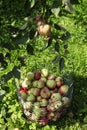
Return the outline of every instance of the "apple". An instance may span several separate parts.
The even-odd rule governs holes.
[[[27,75],[28,80],[30,80],[30,81],[34,79],[34,73],[32,72],[28,72]]]
[[[49,121],[48,117],[43,117],[39,120],[39,124],[42,125],[46,125]]]
[[[48,119],[51,120],[52,120],[54,116],[54,112],[50,112],[48,115]]]
[[[37,72],[34,72],[34,78],[35,80],[39,80],[41,77],[41,73],[39,71],[35,71]]]
[[[36,107],[38,108],[34,107],[32,113],[35,114],[36,118],[35,120],[37,120],[41,117],[42,113],[41,109],[39,108],[41,107]]]
[[[45,82],[40,79],[39,81],[38,79],[38,83],[37,87],[39,88],[43,88],[45,86]]]
[[[46,83],[46,84],[48,88],[53,89],[56,87],[56,81],[54,80],[48,79]]]
[[[24,111],[23,111],[26,116],[28,117],[32,114],[29,112],[29,110],[24,109]]]
[[[50,80],[55,80],[55,76],[53,74],[49,74],[47,78]]]
[[[55,101],[54,104],[54,108],[57,110],[63,106],[62,101],[58,100],[59,101]]]
[[[37,116],[33,113],[29,116],[29,120],[33,121],[37,120]]]
[[[61,94],[59,93],[53,93],[51,96],[51,100],[54,102],[58,100],[61,100]]]
[[[34,102],[33,107],[35,109],[41,108],[40,107],[40,103],[38,102]]]
[[[22,87],[28,88],[28,79],[26,77],[22,83]]]
[[[62,95],[67,95],[69,88],[69,86],[67,85],[63,85],[59,88],[58,92]]]
[[[24,92],[22,92],[21,95],[21,99],[23,99],[25,101],[27,98],[27,94]]]
[[[31,102],[35,101],[35,96],[33,94],[29,94],[27,97],[27,101]]]
[[[34,96],[39,96],[40,94],[40,89],[38,88],[34,88],[32,93],[33,93]]]
[[[30,88],[28,93],[31,94],[33,94],[34,90],[34,88]]]
[[[42,106],[43,107],[40,107],[42,113],[41,117],[42,117],[46,116],[48,112],[46,107]]]
[[[22,93],[28,94],[28,89],[24,87],[23,87],[19,89],[19,92]]]
[[[54,112],[55,111],[54,104],[52,103],[47,105],[47,110],[50,112]]]
[[[38,102],[40,102],[42,99],[42,97],[40,96],[38,96],[36,97]]]
[[[64,83],[63,79],[61,78],[63,77],[58,77],[54,80],[56,80],[56,83],[58,88],[62,86]]]
[[[38,27],[38,33],[41,35],[45,36],[49,36],[51,32],[51,26],[48,24],[43,24],[39,26]]]
[[[33,87],[37,87],[38,85],[38,80],[34,80],[32,83]]]
[[[40,106],[47,106],[48,101],[46,99],[42,99],[40,103]]]
[[[40,80],[44,81],[45,84],[47,80],[45,76],[44,78],[42,74],[41,76],[42,76]]]
[[[42,98],[44,98],[48,99],[50,96],[50,91],[47,87],[43,87],[45,88],[42,88],[40,94]]]
[[[32,107],[32,103],[27,101],[23,104],[23,109],[28,110],[30,110]]]
[[[69,107],[71,103],[71,99],[67,97],[62,97],[63,105],[67,107]]]
[[[41,71],[43,77],[47,77],[49,73],[48,70],[49,69],[43,68]]]

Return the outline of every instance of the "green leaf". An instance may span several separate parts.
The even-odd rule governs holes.
[[[8,28],[10,32],[12,35],[18,33],[19,32],[19,28],[17,27],[12,26],[8,26]]]
[[[64,58],[60,58],[59,64],[59,68],[61,72],[63,68],[64,68],[65,64]]]
[[[35,28],[32,28],[29,32],[29,38],[32,39],[35,37],[36,32]]]
[[[55,64],[59,63],[60,59],[61,56],[59,55],[58,54],[52,62]]]
[[[74,11],[72,4],[69,2],[69,0],[67,0],[68,2],[65,3],[65,9],[71,13],[75,12]]]
[[[4,60],[4,58],[3,53],[0,53],[0,62],[3,62]]]
[[[14,66],[14,64],[13,63],[9,64],[9,66],[5,69],[3,69],[0,73],[0,77],[2,77],[2,76],[7,74],[8,72],[12,71],[12,70]]]
[[[5,90],[2,90],[1,88],[0,93],[0,100],[2,100],[5,94]]]
[[[0,129],[2,130],[6,130],[6,125],[4,124],[0,124]]]
[[[0,124],[3,124],[4,126],[4,122],[5,123],[3,118],[0,118]],[[1,127],[0,126],[0,128],[1,128]]]
[[[28,22],[27,22],[19,29],[21,30],[25,30],[27,28],[28,24]]]
[[[58,42],[56,42],[55,45],[55,51],[59,52],[60,51],[60,47]]]
[[[61,2],[60,0],[56,1],[55,1],[52,6],[51,9],[52,13],[56,16],[58,16],[59,15]]]
[[[9,72],[3,76],[5,81],[6,82],[14,76],[16,78],[20,79],[20,72],[18,67],[14,66],[14,69],[13,67],[12,71]]]
[[[4,107],[1,108],[1,113],[2,117],[6,117],[6,111]]]
[[[50,38],[47,42],[45,49],[49,47],[50,45],[51,47],[52,42],[52,38]]]
[[[33,55],[34,53],[34,48],[29,44],[28,44],[26,49],[28,53],[29,54]]]
[[[58,16],[60,11],[60,10],[59,6],[58,8],[53,8],[51,9],[52,13],[56,16]]]
[[[68,45],[66,43],[64,46],[64,49],[67,49],[68,47]]]
[[[60,39],[64,41],[65,40],[66,40],[70,38],[70,34],[71,33],[67,32],[66,33],[62,35]]]
[[[35,4],[35,0],[30,0],[30,5],[31,3],[30,7],[32,8]]]
[[[18,34],[18,36],[14,38],[13,37],[13,42],[17,44],[21,44],[25,43],[28,39],[28,32],[23,33],[25,34]]]

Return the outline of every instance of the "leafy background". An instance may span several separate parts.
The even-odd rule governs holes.
[[[86,130],[87,128],[87,82],[87,42],[87,7],[86,9],[87,1],[85,0],[71,0],[72,5],[75,11],[74,13],[67,11],[62,5],[61,0],[57,2],[54,0],[48,1],[28,0],[18,0],[14,1],[8,0],[1,0],[0,3],[0,130],[14,130],[14,128],[19,128],[19,130],[51,130],[49,129],[56,130],[68,130],[66,129],[73,130]],[[62,118],[56,122],[42,127],[37,124],[39,123],[29,121],[26,119],[21,110],[17,97],[15,79],[19,79],[27,71],[36,69],[40,70],[41,68],[46,67],[53,73],[57,74],[58,71],[55,72],[56,68],[55,67],[56,65],[60,65],[60,70],[62,62],[58,59],[64,58],[65,53],[68,58],[73,64],[74,70],[74,83],[73,85],[74,89],[72,103],[69,111],[74,113],[73,119],[67,115]],[[52,37],[53,37],[52,41],[44,41],[42,36],[36,34],[37,29],[35,23],[35,17],[41,12],[51,25],[52,27]],[[50,66],[51,61],[58,62]],[[23,72],[21,76],[20,72]],[[28,21],[25,19],[28,18]],[[71,72],[71,67],[70,70]]]

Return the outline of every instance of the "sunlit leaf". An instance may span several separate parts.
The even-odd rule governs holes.
[[[52,13],[56,16],[58,16],[60,11],[60,8],[54,8],[50,10],[52,11]]]
[[[32,8],[35,4],[35,0],[30,0],[30,5],[31,3],[30,7]]]
[[[10,64],[9,65],[6,69],[5,69],[0,72],[0,76],[1,78],[4,74],[5,75],[11,71],[12,71],[12,70],[14,66],[14,64],[12,63]]]
[[[0,100],[2,100],[5,94],[5,90],[2,90],[1,88],[0,93]]]
[[[28,22],[27,22],[19,29],[22,30],[23,30],[27,28],[28,24]]]

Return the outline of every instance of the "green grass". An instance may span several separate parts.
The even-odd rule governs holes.
[[[17,95],[16,90],[14,86],[14,80],[13,78],[3,85],[3,84],[4,83],[0,84],[2,88],[6,90],[6,94],[4,98],[0,103],[0,111],[1,109],[0,118],[0,129],[4,130],[9,129],[7,130],[12,130],[17,127],[20,129],[18,130],[87,130],[87,32],[86,34],[87,28],[87,9],[86,4],[87,6],[87,1],[85,0],[80,4],[75,5],[73,5],[75,12],[76,13],[72,14],[67,13],[67,15],[63,15],[54,21],[56,21],[60,25],[70,32],[70,38],[63,43],[68,44],[68,49],[69,53],[68,55],[69,59],[73,62],[74,68],[74,85],[73,83],[74,90],[73,94],[72,103],[69,111],[72,111],[75,117],[71,118],[66,115],[58,121],[54,123],[52,123],[42,127],[39,126],[37,122],[32,122],[27,120],[23,114],[20,107],[17,99]],[[26,46],[23,46],[22,50],[12,50],[11,53],[12,53],[11,58],[12,59],[8,60],[8,57],[5,57],[6,61],[10,66],[11,67],[6,69],[6,73],[10,71],[13,67],[14,65],[20,65],[19,61],[14,59],[17,59],[17,55],[26,55],[26,51],[25,53],[24,48]],[[53,59],[53,55],[51,53],[50,56],[48,58],[48,62],[46,62],[45,57],[47,57],[46,53],[45,52],[49,53],[49,49],[42,53],[41,54],[38,61],[37,68],[38,69],[41,67],[48,65],[49,62],[52,57]],[[26,61],[25,60],[26,66],[30,65],[28,69],[34,68],[35,61],[34,58],[36,59],[34,56],[30,56]],[[2,51],[2,47],[1,45],[0,51],[3,52],[5,56],[8,53],[9,53],[7,49],[5,49]],[[23,65],[21,69],[23,69],[24,71],[25,67]],[[44,66],[43,64],[43,60],[45,61]],[[9,36],[8,35],[4,37],[6,38]],[[28,61],[32,61],[33,59],[33,63]],[[38,53],[37,55],[37,59],[38,59]],[[46,66],[49,68],[50,68],[50,66]],[[2,41],[4,41],[3,38]],[[5,73],[5,71],[2,72]],[[19,23],[20,19],[18,22]]]

